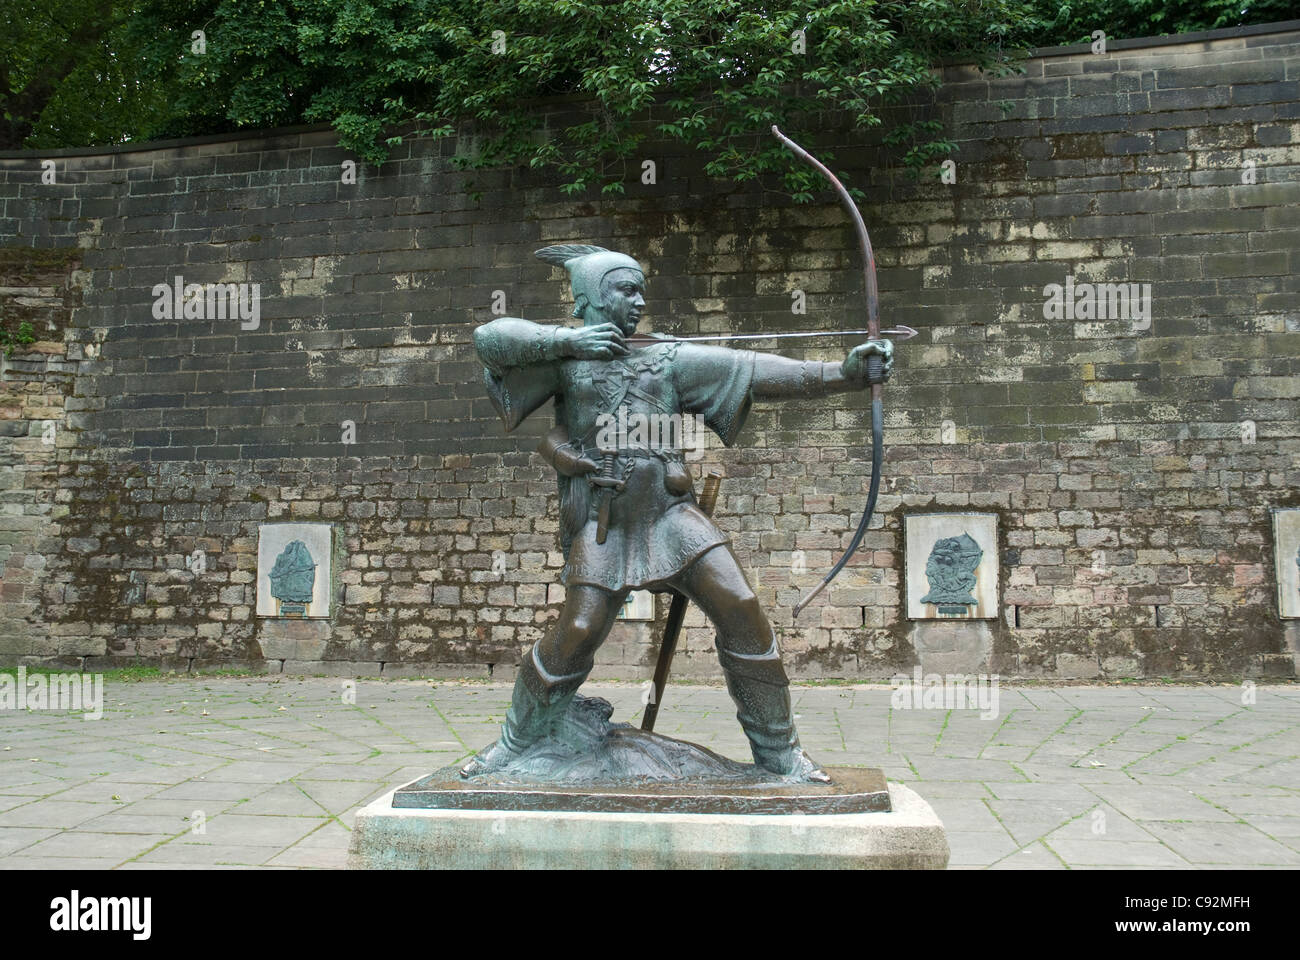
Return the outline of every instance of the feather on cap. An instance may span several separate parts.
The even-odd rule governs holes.
[[[583,244],[559,244],[545,247],[535,251],[534,256],[545,262],[562,266],[571,260],[588,254],[608,252],[607,249],[599,246]]]

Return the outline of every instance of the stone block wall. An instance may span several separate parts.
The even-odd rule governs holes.
[[[60,247],[45,249],[18,248],[0,251],[0,325],[11,337],[0,343],[0,657],[28,654],[42,655],[59,653],[56,643],[41,635],[44,617],[43,588],[50,558],[63,548],[58,536],[60,519],[68,512],[58,501],[58,443],[70,444],[73,438],[66,430],[66,400],[71,390],[76,367],[66,359],[65,335],[72,310],[79,303],[79,289],[85,278],[77,273],[80,251],[76,248]],[[17,337],[23,324],[30,325],[30,343]]]
[[[550,421],[545,410],[507,437],[489,409],[470,335],[503,299],[506,314],[560,322],[571,308],[562,274],[531,257],[548,242],[593,242],[638,256],[648,269],[648,327],[674,333],[862,327],[859,257],[845,215],[829,195],[797,207],[771,185],[736,186],[706,177],[699,158],[669,142],[647,145],[657,182],[630,173],[624,198],[568,197],[533,170],[455,171],[452,157],[473,144],[408,139],[385,165],[345,183],[333,133],[312,129],[100,151],[0,154],[0,240],[15,262],[60,250],[76,259],[0,279],[0,302],[52,317],[60,334],[13,358],[4,369],[0,659],[103,664],[144,660],[191,670],[246,663],[274,671],[509,676],[521,653],[547,629],[562,600],[554,477],[532,451]],[[1294,675],[1296,626],[1277,617],[1269,509],[1300,503],[1300,23],[1193,37],[1041,51],[1018,78],[993,81],[954,67],[934,102],[907,108],[944,119],[958,148],[949,177],[909,178],[889,151],[825,119],[796,134],[860,189],[879,264],[883,319],[922,331],[903,346],[886,396],[886,463],[877,519],[860,553],[824,598],[795,621],[790,608],[845,546],[865,503],[871,425],[864,397],[756,408],[734,449],[707,448],[697,467],[726,473],[718,515],[779,631],[795,675],[878,679],[920,665],[1030,677]],[[907,621],[902,586],[904,512],[989,511],[999,515],[1000,618],[959,624]],[[255,617],[257,525],[284,518],[338,523],[347,559],[330,622],[276,622]],[[261,316],[252,321],[156,316],[154,287],[182,282],[258,284]],[[598,676],[645,677],[652,668],[658,625],[621,624],[600,655]],[[1079,307],[1081,284],[1150,284],[1150,313],[1098,317]],[[716,675],[711,630],[693,610],[676,666],[683,675]],[[829,338],[782,352],[836,360],[850,343]],[[567,123],[583,106],[570,100],[539,107],[539,122]],[[1048,307],[1050,285],[1076,290],[1074,309]],[[44,419],[59,421],[54,447],[32,440]],[[198,576],[184,562],[197,548],[209,558]],[[56,183],[42,183],[42,159],[55,161]],[[807,314],[791,313],[795,290],[805,294]]]

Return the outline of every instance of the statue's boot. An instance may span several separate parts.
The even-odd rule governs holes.
[[[460,771],[462,777],[469,778],[501,770],[519,757],[527,748],[552,732],[590,671],[588,670],[558,677],[547,672],[541,662],[537,645],[535,645],[520,666],[501,736],[496,742],[469,761]]]
[[[737,716],[749,740],[756,765],[790,780],[802,782],[830,782],[830,778],[802,749],[794,726],[788,679],[783,668],[778,647],[774,637],[767,653],[753,655],[741,654],[719,648],[720,659],[730,694],[738,709]]]

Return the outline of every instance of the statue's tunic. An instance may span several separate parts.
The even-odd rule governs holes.
[[[562,547],[567,558],[561,581],[567,585],[586,584],[617,592],[641,588],[658,589],[707,551],[727,540],[697,505],[682,454],[683,418],[696,416],[728,446],[735,440],[750,410],[755,355],[748,351],[669,341],[633,348],[627,357],[611,360],[557,360],[486,370],[487,390],[509,432],[549,399],[554,399],[557,422],[566,428],[572,444],[597,463],[603,463],[597,442],[615,437],[619,449],[613,474],[625,484],[621,492],[606,494],[591,485],[587,477],[559,477]],[[603,545],[596,542],[600,497],[610,495],[608,533]],[[617,435],[619,423],[628,425],[625,435]]]

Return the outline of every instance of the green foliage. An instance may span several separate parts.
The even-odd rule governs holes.
[[[5,357],[11,357],[17,346],[22,346],[35,342],[34,329],[31,323],[26,321],[21,321],[17,326],[16,331],[11,329],[6,325],[0,325],[0,348],[3,348]]]
[[[882,125],[881,105],[913,103],[937,82],[938,65],[955,60],[974,62],[994,75],[1012,71],[1019,47],[1082,41],[1098,28],[1114,39],[1278,20],[1293,16],[1294,0],[622,0],[40,0],[0,0],[13,27],[0,40],[0,92],[5,108],[0,147],[85,145],[327,121],[338,131],[343,147],[378,165],[405,136],[475,134],[459,141],[461,168],[521,164],[557,175],[566,191],[618,194],[641,174],[649,116],[657,133],[702,153],[709,174],[739,182],[776,172],[801,200],[821,187],[816,174],[779,147],[767,130],[774,122],[805,138],[826,111],[843,112],[860,130]],[[932,167],[955,148],[939,125],[918,106],[883,134],[913,170]],[[540,128],[538,100],[569,94],[578,121]],[[192,47],[200,29],[207,48]]]
[[[127,27],[141,4],[111,0],[0,0],[0,20],[6,27],[0,34],[0,149],[52,148],[124,142],[164,117],[167,109],[164,90],[146,80],[138,46],[129,40]]]
[[[1030,36],[1035,45],[1061,45],[1090,41],[1092,31],[1101,30],[1111,39],[1151,37],[1289,20],[1300,17],[1300,7],[1295,0],[1060,0],[1056,2],[1036,1],[1039,23],[1031,29]]]
[[[898,102],[937,84],[937,66],[948,59],[969,60],[998,73],[1010,70],[1018,26],[1031,21],[1025,0],[783,0],[779,5],[735,0],[304,0],[278,3],[220,0],[192,4],[152,0],[131,33],[154,66],[153,81],[169,89],[174,114],[154,134],[179,135],[236,127],[271,127],[306,121],[328,121],[338,130],[342,145],[372,163],[383,163],[390,148],[411,134],[451,137],[472,122],[477,138],[455,161],[465,169],[516,163],[557,172],[568,192],[621,193],[642,166],[645,131],[634,123],[654,107],[661,118],[657,132],[707,154],[707,173],[741,182],[769,172],[782,172],[791,191],[805,199],[820,183],[769,136],[773,122],[804,131],[824,110],[844,111],[860,128],[880,125],[879,104]],[[908,165],[928,164],[953,149],[935,127],[918,121],[894,130],[891,141],[907,146]],[[572,94],[583,116],[559,129],[538,130],[537,99]],[[203,56],[188,50],[190,30],[201,23],[209,43]]]

